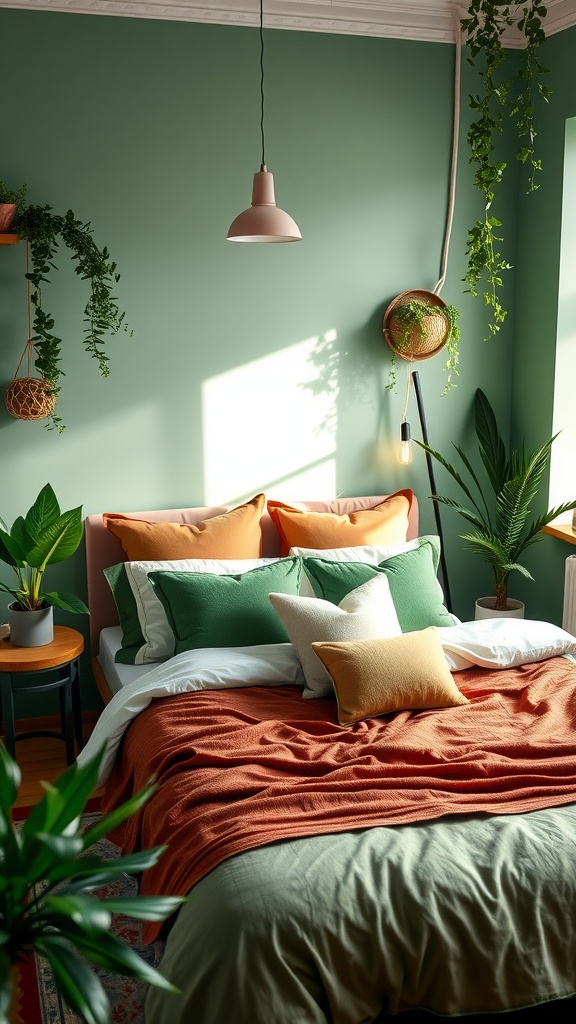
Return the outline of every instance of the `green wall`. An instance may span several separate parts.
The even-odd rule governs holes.
[[[396,391],[386,390],[390,361],[380,328],[387,302],[406,288],[433,289],[439,276],[448,195],[453,99],[454,49],[452,45],[271,30],[266,32],[266,157],[275,178],[278,203],[294,216],[305,238],[295,245],[245,246],[224,241],[229,222],[249,203],[252,176],[259,166],[259,49],[256,29],[1,9],[0,37],[11,41],[0,64],[0,119],[5,137],[0,177],[11,185],[28,182],[30,199],[91,221],[97,243],[107,245],[121,273],[117,296],[135,334],[109,341],[111,377],[103,380],[81,346],[84,293],[65,252],[45,296],[63,339],[64,382],[58,409],[68,427],[62,435],[0,413],[0,515],[9,523],[27,508],[42,485],[50,480],[64,508],[82,503],[85,513],[235,502],[260,490],[290,498],[320,496],[330,478],[335,494],[376,493],[412,485],[421,501],[421,532],[435,531],[424,460],[419,452],[407,470],[395,461],[406,379],[402,365]],[[455,217],[447,279],[441,297],[461,308],[461,373],[457,388],[442,398],[445,378],[441,356],[419,365],[430,443],[448,454],[451,442],[471,439],[471,401],[477,385],[488,393],[508,431],[512,384],[517,424],[521,427],[519,353],[527,341],[525,326],[513,353],[514,311],[497,342],[485,342],[486,318],[482,304],[464,293],[466,232],[480,212],[464,142],[469,109],[463,104]],[[27,336],[23,246],[0,248],[0,384],[4,389],[13,375]],[[461,546],[459,521],[448,513],[443,517],[454,609],[462,618],[472,618],[474,597],[489,590],[490,574]],[[84,560],[81,554],[51,572],[52,585],[84,593]],[[517,172],[513,160],[503,194],[510,245],[514,248],[519,213]],[[303,438],[299,425],[304,414],[325,426]],[[419,436],[414,396],[408,409],[414,436]],[[469,95],[471,70],[464,61],[462,95]],[[547,124],[546,148],[562,147]],[[557,36],[550,45],[551,56],[566,52]],[[548,588],[551,608],[560,584],[555,577]],[[299,369],[284,373],[293,354]]]
[[[553,394],[556,347],[565,135],[566,120],[576,115],[576,75],[574,65],[574,49],[576,45],[576,27],[548,37],[542,53],[542,63],[551,70],[545,81],[554,91],[539,126],[538,144],[544,165],[541,188],[532,195],[519,194],[519,232],[518,236],[514,359],[511,383],[513,436],[517,442],[524,437],[534,448],[552,434]],[[517,595],[530,602],[531,616],[561,623],[565,558],[576,552],[574,547],[560,540],[547,536],[531,552],[530,566],[537,583],[518,579]],[[572,481],[576,480],[576,460],[571,469]]]

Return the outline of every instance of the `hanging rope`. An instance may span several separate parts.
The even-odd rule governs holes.
[[[450,241],[453,222],[456,186],[458,155],[460,108],[461,75],[462,33],[460,16],[456,10],[454,14],[455,28],[455,62],[453,130],[451,166],[447,217],[440,271],[440,278],[433,290],[435,294],[439,295],[446,278]]]
[[[27,302],[28,338],[13,378],[5,392],[5,402],[8,412],[16,418],[23,420],[34,420],[46,418],[53,412],[57,396],[52,392],[50,383],[42,377],[33,377],[32,372],[35,349],[32,337],[32,321],[31,282],[27,276]],[[27,362],[27,375],[19,379],[18,374],[25,357]],[[29,243],[26,239],[26,275],[29,274]]]

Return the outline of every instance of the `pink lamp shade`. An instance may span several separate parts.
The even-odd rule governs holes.
[[[266,165],[262,164],[259,172],[254,173],[251,207],[243,211],[232,223],[227,234],[227,240],[239,242],[261,242],[265,243],[299,241],[302,237],[299,228],[290,215],[276,206],[273,177],[267,170]]]

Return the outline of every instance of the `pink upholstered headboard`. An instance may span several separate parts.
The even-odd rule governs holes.
[[[90,637],[93,655],[98,652],[98,637],[104,627],[118,624],[118,617],[111,591],[102,569],[125,560],[125,555],[119,540],[107,530],[103,522],[102,513],[86,516],[85,523],[88,605],[90,612]],[[131,512],[130,517],[156,522],[175,522],[195,525],[201,521],[228,511],[229,505],[153,511]],[[290,501],[291,505],[305,510],[334,512],[340,514],[371,507],[384,500],[387,495],[379,495],[312,501]],[[280,537],[269,515],[265,512],[261,521],[263,537],[262,556],[271,557],[280,555]],[[408,540],[418,536],[418,504],[414,496],[409,516]]]

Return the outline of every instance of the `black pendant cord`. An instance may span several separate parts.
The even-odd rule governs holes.
[[[428,452],[425,453],[429,480],[431,490],[436,526],[437,531],[440,541],[440,567],[442,576],[445,601],[448,611],[452,613],[452,603],[445,556],[442,527],[440,515],[439,504],[433,497],[437,492],[434,475],[432,458]],[[411,377],[415,391],[423,441],[425,445],[429,445],[422,395],[419,380],[418,371],[413,371]]]
[[[263,25],[263,0],[260,0],[260,23],[259,27],[260,45],[260,83],[261,105],[260,131],[261,135],[261,165],[265,167],[265,150],[264,127],[264,48]]]

